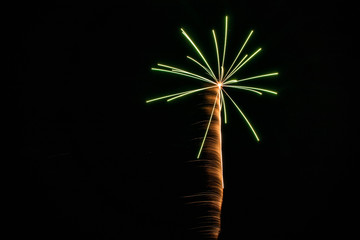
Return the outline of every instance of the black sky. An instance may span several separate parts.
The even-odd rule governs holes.
[[[260,86],[278,90],[278,96],[259,96],[234,91],[232,94],[256,128],[262,141],[257,143],[236,110],[229,107],[229,124],[223,127],[223,149],[225,184],[221,239],[324,239],[332,236],[345,237],[355,232],[354,214],[355,202],[355,148],[358,125],[353,118],[356,104],[353,93],[357,80],[352,73],[354,65],[354,7],[343,1],[321,4],[310,1],[295,2],[283,1],[258,2],[254,1],[152,1],[145,4],[139,2],[108,4],[84,4],[19,5],[9,8],[6,30],[10,53],[7,66],[9,85],[5,94],[9,100],[10,120],[14,127],[8,141],[13,147],[14,174],[9,179],[11,191],[11,224],[14,236],[35,236],[39,239],[61,239],[70,237],[100,239],[192,239],[186,227],[192,216],[181,197],[199,180],[188,162],[196,157],[198,146],[194,138],[202,136],[195,123],[204,120],[198,112],[200,96],[190,97],[178,102],[145,104],[145,99],[198,86],[195,81],[149,71],[159,62],[192,68],[185,56],[196,54],[179,31],[182,26],[193,37],[210,61],[215,61],[214,49],[210,30],[215,27],[220,37],[223,30],[224,16],[229,15],[229,57],[234,55],[251,29],[255,31],[247,50],[247,54],[263,47],[263,52],[240,73],[246,76],[278,71],[280,77],[255,82]]]

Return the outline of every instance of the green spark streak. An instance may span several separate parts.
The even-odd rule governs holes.
[[[225,19],[225,31],[224,46],[223,54],[222,65],[221,64],[222,68],[221,79],[222,81],[224,74],[224,64],[225,60],[226,48],[227,40],[228,24],[228,16],[226,16]]]
[[[191,43],[198,53],[203,60],[205,64],[206,64],[208,68],[211,72],[211,76],[216,80],[216,78],[211,68],[205,58],[201,52],[195,44],[184,30],[181,27],[181,30],[183,34],[189,41]]]
[[[178,98],[180,98],[196,92],[204,91],[204,90],[217,87],[218,86],[210,86],[212,87],[207,87],[198,89],[192,90],[189,91],[179,95],[171,98],[167,100],[169,102]]]
[[[146,103],[148,103],[164,99],[173,97],[175,96],[180,97],[180,95],[183,96],[193,93],[197,92],[211,88],[218,87],[216,86],[210,86],[212,87],[207,87],[198,89],[190,90],[182,92],[172,94],[156,98],[152,99],[146,101]],[[170,101],[170,100],[171,99],[167,100]]]
[[[218,66],[218,77],[220,78],[221,73],[220,72],[220,63],[219,54],[218,45],[215,32],[216,31],[212,30],[213,35],[216,49],[217,60]]]
[[[258,91],[251,89],[247,88],[249,87],[237,86],[231,86],[225,85],[224,87],[232,88],[241,89],[239,90],[244,90],[256,93],[260,95],[262,95],[262,93]]]
[[[245,120],[252,131],[257,141],[261,141],[260,140],[256,133],[254,129],[247,118],[246,117],[245,115],[234,101],[225,90],[223,90],[227,96],[228,96],[231,101],[235,106],[237,109],[241,114]]]
[[[172,71],[164,69],[155,68],[151,68],[151,70],[156,71],[164,72],[169,73],[180,75],[195,79],[200,80],[205,82],[214,84],[214,82],[210,80],[200,76],[197,77],[192,74],[187,74],[187,72],[185,71]]]
[[[263,49],[261,48],[260,48],[255,52],[240,65],[240,63],[238,64],[228,76],[226,76],[225,81],[229,78],[234,74],[242,67],[251,59],[259,52]]]
[[[158,63],[158,66],[165,67],[165,68],[169,68],[173,71],[179,72],[189,75],[193,76],[199,79],[203,79],[203,80],[208,82],[211,83],[215,84],[215,82],[207,78],[196,74],[182,69],[167,65]]]
[[[223,83],[230,84],[237,83],[239,82],[255,79],[267,77],[271,76],[278,75],[278,72],[274,72],[276,73],[272,73],[260,75],[255,76],[242,79],[236,80],[237,79],[231,80],[229,80]]]
[[[188,91],[184,91],[186,92],[182,92],[168,95],[152,99],[146,101],[146,103],[148,103],[156,101],[163,99],[169,98],[175,96],[185,93],[190,92]]]
[[[210,70],[206,68],[206,67],[201,64],[196,60],[189,56],[186,57],[191,60],[197,64],[201,67],[212,77],[211,74]]]
[[[248,36],[246,40],[242,46],[236,57],[230,67],[225,75],[225,79],[226,78],[228,74],[231,70],[231,69],[240,55],[245,46],[253,33],[253,29]]]
[[[224,109],[223,108],[224,118],[224,123],[227,124],[227,119],[226,106],[224,96],[223,91],[221,91],[222,106]]]
[[[221,81],[222,82],[223,82],[224,70],[224,68],[225,67],[221,66],[221,79],[220,77]]]
[[[242,64],[245,59],[246,59],[248,55],[246,54],[240,61],[236,67],[237,67],[241,64]],[[228,77],[227,75],[223,81],[224,82],[228,81],[227,80],[230,76],[230,74],[232,75],[234,70],[236,69],[235,67],[233,70],[229,75],[228,73]]]
[[[265,92],[270,93],[276,95],[277,95],[277,92],[271,90],[260,88],[253,87],[249,86],[225,86],[227,87],[240,89],[251,90],[256,90]]]
[[[229,80],[223,83],[229,85],[230,84],[237,83],[238,80]]]
[[[205,134],[203,138],[203,140],[199,151],[197,157],[198,160],[200,156],[205,142],[208,132],[209,128],[211,124],[212,119],[214,111],[216,106],[217,98],[219,94],[219,92],[218,92],[215,98],[214,104],[212,110],[208,124]]]

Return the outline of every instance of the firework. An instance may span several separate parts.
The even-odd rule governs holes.
[[[206,101],[208,106],[207,111],[209,117],[196,159],[203,158],[201,162],[204,163],[211,183],[209,189],[204,193],[192,195],[191,197],[204,197],[206,200],[198,200],[194,203],[201,204],[205,204],[212,208],[209,212],[208,220],[211,224],[198,227],[213,239],[217,239],[220,229],[220,217],[224,184],[223,171],[221,125],[223,115],[225,125],[227,122],[227,109],[225,99],[229,100],[240,114],[251,131],[256,140],[260,141],[259,137],[254,128],[242,110],[226,90],[230,89],[246,91],[260,95],[264,93],[275,94],[278,93],[272,90],[242,84],[255,79],[271,77],[277,75],[277,72],[269,73],[253,76],[241,78],[234,78],[235,74],[256,56],[263,49],[259,48],[249,55],[247,54],[242,54],[247,43],[253,34],[253,31],[250,32],[242,45],[235,58],[228,68],[225,67],[225,59],[227,47],[228,19],[226,15],[225,20],[224,43],[221,56],[220,57],[219,47],[215,30],[212,30],[212,34],[216,52],[217,64],[215,73],[198,47],[186,32],[185,30],[181,28],[182,33],[196,51],[200,60],[187,56],[187,59],[194,63],[202,69],[204,74],[197,74],[180,68],[159,63],[157,68],[151,68],[152,70],[172,74],[179,75],[205,83],[203,87],[175,93],[155,98],[145,101],[148,103],[163,100],[171,101],[197,93],[205,91],[207,96]]]

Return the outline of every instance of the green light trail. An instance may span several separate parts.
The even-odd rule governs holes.
[[[221,107],[222,106],[224,110],[223,109],[224,117],[224,123],[227,124],[227,117],[226,106],[224,96],[223,91],[221,91],[221,97],[222,103]]]
[[[215,81],[216,79],[216,78],[211,68],[203,55],[196,45],[191,39],[185,31],[185,30],[181,28],[181,30],[183,34],[186,37],[196,50],[207,66],[211,73],[211,75],[214,79]]]
[[[242,46],[233,62],[229,68],[226,74],[225,73],[225,78],[226,78],[231,69],[240,55],[242,51],[246,45],[248,41],[253,33],[253,29],[248,36],[246,40]]]
[[[262,50],[262,48],[260,48],[255,52],[241,64],[241,62],[236,66],[230,74],[225,77],[225,81],[233,75],[243,66],[256,55],[256,54]]]
[[[213,35],[216,49],[217,60],[218,66],[218,75],[219,77],[217,78],[221,78],[220,67],[220,63],[219,54],[218,45],[215,32],[216,31],[212,30]]]
[[[220,81],[222,81],[224,76],[224,66],[225,60],[226,48],[227,40],[228,24],[228,16],[226,16],[225,19],[225,30],[224,45],[223,52],[222,65],[221,63],[222,69],[221,74]]]
[[[256,90],[265,92],[277,95],[277,92],[271,90],[260,88],[253,87],[249,86],[235,86],[231,85],[229,86],[225,85],[226,87],[233,88],[248,90]],[[260,94],[261,96],[261,93]]]
[[[272,76],[278,75],[278,72],[274,72],[276,73],[271,73],[267,74],[259,75],[251,77],[240,79],[236,80],[238,79],[228,80],[224,82],[224,83],[228,84],[226,85],[236,83],[249,80],[261,78]]]
[[[210,86],[212,87],[207,87],[194,90],[189,91],[185,93],[179,95],[171,98],[167,100],[169,102],[178,98],[180,98],[188,95],[194,93],[206,90],[208,89],[218,87],[216,86]]]
[[[243,61],[248,57],[247,53],[240,61],[237,66],[239,66],[242,62],[243,64]],[[226,76],[225,75],[225,79],[223,79],[223,82],[226,82],[229,77],[229,74]],[[234,72],[236,68],[235,67],[231,73],[230,74],[233,75],[233,73],[232,72]]]
[[[200,156],[205,142],[208,132],[209,128],[210,127],[213,115],[216,105],[217,100],[219,93],[220,92],[218,92],[215,98],[214,104],[212,110],[208,124],[206,130],[205,134],[203,138],[203,140],[201,144],[200,149],[197,156],[197,158],[198,160]]]
[[[260,95],[262,95],[262,93],[258,91],[251,89],[248,88],[243,86],[227,86],[226,84],[226,87],[230,88],[234,88],[242,90],[244,90],[256,93]]]
[[[205,70],[209,75],[210,76],[212,77],[211,74],[210,70],[206,68],[206,67],[201,64],[196,60],[189,56],[186,57],[191,60],[197,64]]]
[[[173,94],[167,95],[160,97],[148,100],[146,100],[146,103],[150,103],[156,101],[168,98],[182,94],[189,92],[190,91],[184,91],[186,92],[182,92]],[[192,89],[191,91],[193,91]]]
[[[250,128],[254,135],[257,141],[261,141],[260,140],[256,132],[249,121],[245,115],[235,102],[229,95],[225,90],[223,90],[227,96],[228,96],[231,101],[235,106],[242,116]]]
[[[158,66],[165,67],[165,68],[169,68],[174,71],[179,72],[181,72],[185,74],[193,76],[208,82],[210,83],[214,83],[215,82],[207,78],[196,74],[182,69],[167,65],[158,63]]]
[[[178,70],[172,71],[164,69],[156,68],[151,68],[151,70],[156,71],[164,72],[180,75],[195,79],[210,83],[214,84],[214,82],[204,77],[200,77],[194,76],[196,74],[185,74],[188,72],[184,71],[180,71]]]
[[[171,101],[177,98],[188,95],[192,93],[198,92],[212,88],[218,87],[216,86],[212,86],[210,87],[206,87],[193,90],[190,90],[182,92],[172,94],[152,99],[146,101],[146,103],[148,103],[164,99],[169,98],[171,98],[166,101]]]

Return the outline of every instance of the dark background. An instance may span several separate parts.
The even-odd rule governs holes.
[[[186,55],[198,57],[179,30],[181,26],[185,29],[213,64],[216,59],[211,32],[214,27],[221,40],[225,15],[229,15],[228,59],[233,58],[250,30],[255,29],[254,35],[244,51],[249,54],[261,46],[263,50],[238,76],[249,76],[276,71],[280,73],[278,77],[253,82],[258,85],[279,91],[278,96],[248,94],[243,92],[231,91],[233,97],[248,116],[259,134],[261,142],[256,142],[239,114],[228,104],[229,124],[223,127],[223,150],[225,183],[221,239],[320,239],[349,236],[355,232],[355,199],[354,166],[356,137],[358,125],[351,115],[356,109],[354,89],[358,81],[351,72],[354,66],[355,7],[343,1],[319,4],[314,1],[267,1],[153,1],[145,3],[130,1],[130,3],[105,4],[91,3],[80,5],[62,3],[21,5],[5,8],[7,15],[5,31],[10,53],[6,67],[10,84],[5,93],[8,100],[7,109],[12,128],[8,141],[12,157],[6,158],[14,171],[5,183],[10,188],[9,221],[13,237],[24,236],[48,239],[78,238],[83,239],[191,239],[187,223],[192,217],[182,197],[198,181],[188,161],[195,158],[199,145],[194,139],[202,135],[195,124],[205,118],[198,114],[200,96],[189,97],[177,102],[145,104],[146,99],[199,86],[195,81],[150,71],[158,62],[171,64],[191,69],[193,64],[186,59]]]

